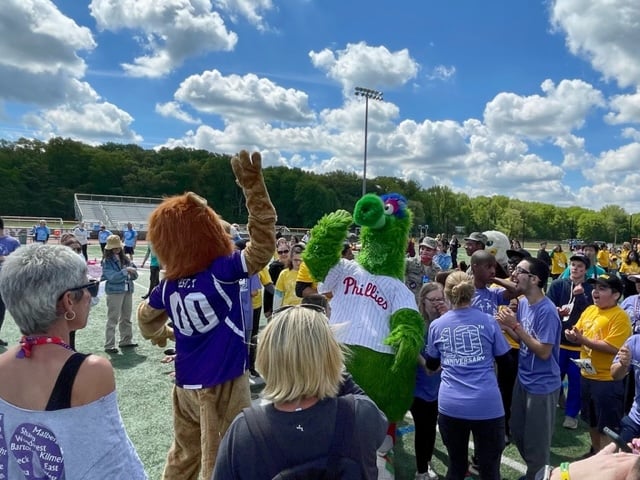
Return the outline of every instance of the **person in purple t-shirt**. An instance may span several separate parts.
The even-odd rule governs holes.
[[[471,307],[471,301],[475,293],[475,289],[472,278],[463,272],[452,272],[445,281],[445,294],[453,309],[432,322],[429,328],[426,366],[428,370],[435,372],[441,366],[442,370],[438,401],[439,418],[438,423],[442,439],[447,449],[450,461],[447,478],[464,479],[468,464],[468,444],[470,433],[473,433],[481,478],[487,479],[500,479],[500,458],[505,445],[505,429],[504,410],[494,370],[494,360],[499,365],[509,361],[508,353],[510,348],[494,318]]]
[[[550,462],[550,447],[554,428],[556,406],[561,386],[559,360],[559,351],[561,322],[556,308],[552,301],[546,297],[542,289],[546,284],[550,273],[547,265],[539,259],[525,258],[515,267],[513,278],[516,285],[516,292],[525,296],[519,301],[517,314],[505,307],[498,312],[498,320],[507,333],[515,340],[520,341],[520,356],[518,366],[518,375],[513,392],[511,420],[511,430],[512,438],[527,466],[526,480],[533,480],[540,469]]]

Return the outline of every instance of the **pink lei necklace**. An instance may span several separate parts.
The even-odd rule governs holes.
[[[33,347],[38,345],[53,344],[59,345],[68,350],[75,351],[72,347],[63,341],[60,337],[42,336],[23,336],[20,341],[21,348],[16,355],[16,358],[27,358],[31,357]]]

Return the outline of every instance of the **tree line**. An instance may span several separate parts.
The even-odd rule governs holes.
[[[146,150],[138,146],[109,143],[94,147],[71,139],[55,138],[45,142],[23,138],[14,142],[0,140],[0,177],[2,185],[2,205],[0,215],[60,217],[71,220],[74,216],[73,193],[159,197],[193,191],[205,197],[217,212],[231,222],[244,223],[246,212],[242,192],[235,183],[228,155],[186,148]],[[508,198],[502,195],[471,197],[463,193],[457,193],[445,186],[435,186],[425,189],[416,182],[389,177],[375,177],[368,182],[368,191],[376,193],[398,192],[406,197],[414,214],[414,234],[455,233],[456,229],[466,232],[485,230],[498,230],[516,239],[560,239],[577,238],[620,243],[640,233],[640,215],[634,215],[617,205],[607,205],[596,211],[577,206],[565,207]],[[292,227],[312,227],[323,214],[341,208],[351,211],[361,195],[362,179],[355,174],[340,171],[318,174],[296,168],[268,167],[264,171],[265,181],[278,214],[278,223]]]

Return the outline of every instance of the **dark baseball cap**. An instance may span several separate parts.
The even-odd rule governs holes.
[[[590,278],[586,281],[591,284],[599,284],[609,288],[622,294],[624,291],[624,286],[620,278],[615,275],[603,274],[595,278]]]
[[[580,261],[584,263],[586,268],[589,269],[591,265],[590,262],[589,258],[585,255],[581,253],[577,253],[577,254],[572,255],[569,260],[572,261]]]
[[[512,250],[511,249],[507,250],[506,253],[509,260],[510,261],[513,259],[522,260],[522,259],[531,257],[531,254],[526,250],[522,248],[518,249]]]
[[[486,246],[487,242],[488,242],[488,238],[484,233],[480,232],[473,232],[467,237],[463,239],[466,241],[473,241],[481,243]]]

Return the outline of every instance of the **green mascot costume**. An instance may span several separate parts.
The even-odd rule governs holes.
[[[346,366],[355,380],[386,415],[390,423],[400,421],[412,404],[418,356],[424,342],[424,322],[417,309],[414,294],[403,284],[406,243],[413,218],[405,198],[398,194],[375,195],[367,194],[357,202],[352,216],[348,211],[341,210],[325,215],[311,231],[311,238],[302,256],[314,280],[319,281],[318,292],[332,294],[330,320],[332,324],[344,324],[337,330],[338,338],[353,351]],[[361,226],[360,238],[362,246],[356,260],[341,259],[341,251],[351,223]],[[378,453],[383,461],[379,463],[380,477],[393,478],[390,449],[393,444],[392,435]]]

